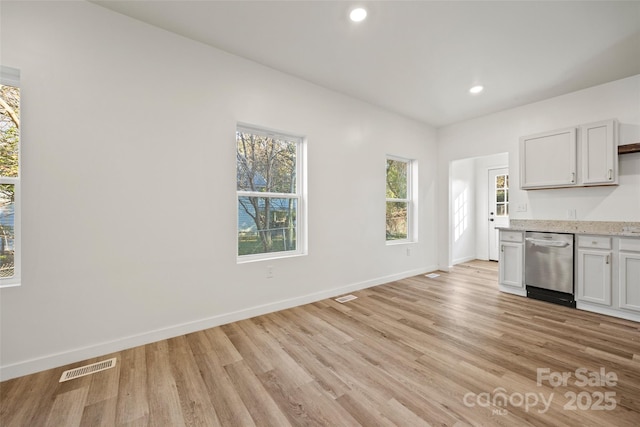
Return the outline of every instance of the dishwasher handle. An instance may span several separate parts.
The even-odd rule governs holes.
[[[525,240],[535,246],[548,247],[556,247],[563,248],[571,245],[571,243],[570,242],[554,240],[546,240],[527,237]]]

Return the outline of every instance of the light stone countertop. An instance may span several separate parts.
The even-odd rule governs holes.
[[[581,234],[605,235],[635,237],[640,237],[640,222],[618,222],[596,221],[577,221],[555,220],[510,220],[510,227],[497,227],[501,230],[512,231],[528,231],[551,232]]]

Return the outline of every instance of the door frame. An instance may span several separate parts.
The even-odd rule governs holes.
[[[474,160],[475,182],[473,187],[474,201],[474,210],[473,219],[475,231],[475,259],[488,260],[488,242],[487,229],[488,213],[487,208],[488,204],[487,197],[487,193],[488,169],[503,168],[509,168],[510,160],[510,154],[507,150],[490,154],[466,157],[451,160],[447,166],[447,197],[446,220],[447,224],[446,233],[447,248],[446,259],[441,264],[440,268],[447,270],[453,266],[454,230],[454,203],[452,191],[454,175],[453,169],[453,164],[459,161],[468,160]],[[441,231],[445,234],[445,229]]]

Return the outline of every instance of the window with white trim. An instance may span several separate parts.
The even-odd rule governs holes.
[[[386,242],[391,243],[410,242],[414,240],[415,227],[413,223],[413,219],[415,215],[415,204],[413,200],[414,186],[413,188],[414,161],[397,157],[387,156],[386,163]]]
[[[20,146],[20,93],[19,82],[20,74],[18,70],[0,65],[0,286],[14,286],[20,284]]]
[[[303,254],[306,252],[305,241],[306,217],[305,213],[304,142],[301,137],[244,125],[238,125],[236,133],[237,163],[237,256],[239,262]]]

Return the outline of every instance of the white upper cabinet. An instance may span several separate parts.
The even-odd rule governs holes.
[[[522,189],[565,187],[575,186],[577,181],[576,164],[577,152],[576,128],[568,128],[519,138],[520,140],[520,184]]]
[[[618,124],[614,119],[603,121],[582,125],[578,129],[574,127],[522,137],[520,139],[520,185],[522,189],[537,189],[592,186],[601,185],[618,185],[618,154],[617,150]]]
[[[612,185],[618,183],[617,127],[617,122],[614,120],[608,120],[580,126],[581,142],[582,174],[582,185]]]

